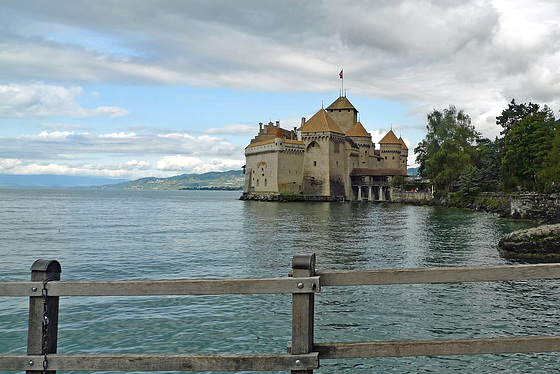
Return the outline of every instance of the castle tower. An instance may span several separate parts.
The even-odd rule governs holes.
[[[371,139],[371,134],[366,131],[361,122],[357,122],[351,129],[347,131],[345,135],[351,139],[359,148],[359,161],[357,167],[369,167],[369,157],[375,149],[374,144]]]
[[[278,129],[275,136],[275,150],[279,151],[283,151],[284,149],[284,143],[285,139],[280,128],[278,128]]]
[[[396,136],[392,130],[390,130],[379,143],[380,147],[380,155],[384,161],[384,169],[395,169],[401,170],[401,164],[402,143]]]
[[[408,149],[408,148],[401,136],[399,139],[401,143],[401,169],[407,172]]]
[[[344,133],[350,130],[357,122],[357,117],[358,111],[350,102],[346,97],[341,96],[330,105],[326,110],[328,114],[340,128]]]
[[[345,172],[345,153],[344,151],[345,139],[344,133],[338,125],[327,113],[323,108],[303,124],[299,130],[302,135],[302,139],[306,147],[303,164],[303,191],[304,195],[313,196],[328,196],[333,197],[345,195],[345,189],[347,182]]]

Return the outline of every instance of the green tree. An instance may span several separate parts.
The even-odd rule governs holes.
[[[460,187],[460,191],[464,194],[471,194],[476,191],[480,191],[481,181],[481,173],[479,169],[472,164],[468,164],[464,169],[462,174],[459,179]]]
[[[482,191],[489,192],[499,190],[501,164],[501,158],[499,155],[499,141],[497,138],[493,143],[490,139],[482,138],[477,141],[476,150],[476,157],[470,162],[476,167],[478,171],[477,187],[480,187]]]
[[[515,99],[513,99],[509,105],[508,103],[508,108],[503,110],[501,116],[496,117],[496,124],[502,127],[501,135],[506,136],[509,131],[520,121],[525,117],[530,114],[535,114],[539,112],[540,105],[529,102],[528,104],[524,103],[520,104],[516,104]]]
[[[394,187],[402,188],[406,181],[405,177],[401,175],[397,175],[392,178],[390,184]]]
[[[422,176],[429,178],[435,183],[437,188],[445,190],[458,183],[463,172],[476,154],[476,150],[473,144],[480,136],[471,123],[471,118],[461,110],[457,110],[455,106],[451,105],[442,111],[435,110],[428,115],[427,134],[415,149],[417,156],[417,161],[420,165],[419,172]]]
[[[560,180],[560,120],[556,120],[554,124],[555,135],[551,143],[551,148],[544,158],[543,166],[540,175],[542,182],[544,191],[551,192],[555,189],[550,187],[554,184],[557,190]]]
[[[533,108],[537,108],[536,112],[532,111],[522,118],[512,121],[503,139],[503,156],[502,160],[503,170],[503,178],[507,181],[515,182],[522,190],[541,191],[545,190],[545,184],[546,180],[543,173],[545,166],[545,160],[548,154],[552,149],[556,132],[554,114],[546,105],[542,110],[538,110],[538,104],[533,104]]]

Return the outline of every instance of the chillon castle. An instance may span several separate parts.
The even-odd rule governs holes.
[[[395,135],[391,129],[379,143],[379,150],[369,134],[358,120],[358,111],[345,96],[341,96],[325,109],[321,109],[309,119],[302,118],[301,127],[290,130],[281,128],[279,122],[259,125],[259,132],[246,148],[245,183],[242,199],[253,199],[322,200],[329,201],[340,200],[381,201],[390,200],[390,180],[397,175],[407,176],[407,165],[408,149],[403,140]]]

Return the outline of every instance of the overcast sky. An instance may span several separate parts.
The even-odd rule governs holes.
[[[514,97],[517,102],[533,102],[549,105],[557,115],[560,104],[560,1],[505,1],[437,0],[345,1],[245,1],[181,0],[147,1],[129,0],[65,1],[3,0],[0,4],[0,173],[92,175],[134,179],[146,176],[169,176],[186,173],[237,169],[244,164],[244,148],[256,134],[259,122],[280,121],[282,126],[291,129],[337,98],[341,89],[340,70],[344,69],[344,87],[347,97],[359,111],[361,121],[377,142],[390,128],[403,137],[411,150],[424,138],[427,113],[453,105],[470,115],[477,130],[492,140],[500,131],[494,120]],[[408,164],[416,163],[411,151]]]

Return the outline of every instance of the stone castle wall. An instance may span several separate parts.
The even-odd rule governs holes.
[[[433,194],[430,192],[418,192],[402,191],[397,189],[391,188],[390,191],[390,196],[391,202],[400,203],[421,204],[429,202],[433,199]]]

